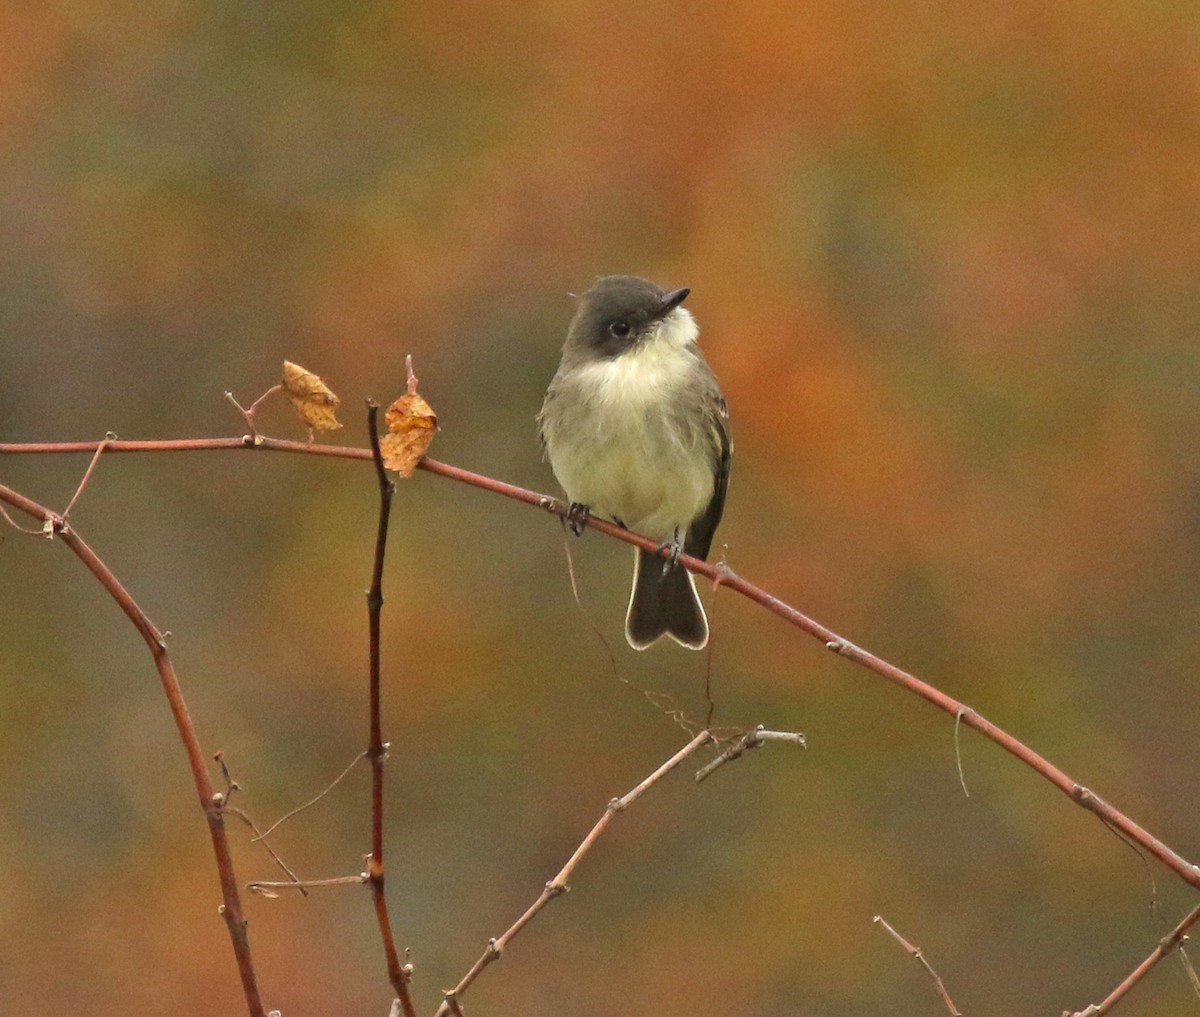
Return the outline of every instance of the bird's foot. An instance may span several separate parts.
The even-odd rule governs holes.
[[[581,536],[585,525],[590,515],[590,506],[576,502],[571,502],[564,520],[576,537]]]
[[[679,557],[683,549],[678,529],[676,529],[673,539],[659,545],[656,549],[655,554],[661,554],[665,551],[670,551],[669,555],[664,560],[662,574],[666,575],[669,571],[677,566]]]

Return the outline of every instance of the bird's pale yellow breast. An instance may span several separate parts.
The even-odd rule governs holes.
[[[581,364],[573,370],[571,409],[546,434],[556,474],[571,499],[591,506],[597,514],[619,519],[632,528],[661,539],[669,539],[702,511],[712,497],[714,480],[712,461],[696,449],[708,436],[691,433],[686,424],[687,416],[672,412],[673,397],[681,387],[694,384],[699,360],[693,344],[698,332],[690,313],[680,307],[665,318],[652,336],[618,356]],[[557,455],[559,442],[570,446],[569,454]]]

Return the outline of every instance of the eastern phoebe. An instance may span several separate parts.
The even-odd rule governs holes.
[[[638,549],[625,629],[631,647],[645,649],[665,634],[687,648],[700,649],[708,642],[708,624],[690,573],[676,564],[679,552],[706,559],[723,510],[729,474],[731,446],[726,425],[728,410],[716,379],[696,343],[698,328],[690,312],[682,307],[688,288],[667,292],[633,275],[600,278],[581,298],[568,331],[559,368],[549,386],[539,419],[542,441],[554,473],[570,500],[572,521],[591,512],[658,541],[674,553],[667,559]]]

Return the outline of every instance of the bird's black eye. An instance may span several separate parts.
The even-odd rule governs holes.
[[[619,320],[609,325],[609,330],[612,335],[618,338],[624,338],[628,336],[631,330],[630,324],[623,320]]]

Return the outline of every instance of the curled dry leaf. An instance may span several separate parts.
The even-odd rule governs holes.
[[[380,438],[380,446],[385,466],[406,478],[412,475],[418,462],[425,453],[438,429],[436,415],[430,406],[419,394],[412,392],[397,399],[387,410],[386,417],[388,433]]]
[[[334,415],[340,400],[317,375],[294,363],[285,361],[283,367],[282,385],[298,414],[306,425],[316,430],[332,430],[342,427]]]

